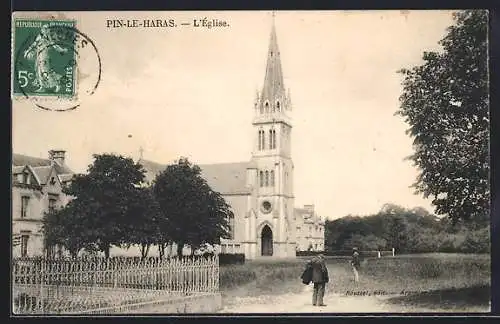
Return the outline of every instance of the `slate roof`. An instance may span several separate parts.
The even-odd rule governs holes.
[[[65,182],[70,180],[72,179],[74,175],[72,174],[62,174],[58,175],[58,176],[61,182]]]
[[[13,154],[12,159],[12,176],[20,173],[27,167],[30,169],[36,179],[36,182],[40,185],[44,185],[48,182],[53,168],[55,168],[58,176],[61,182],[65,182],[71,179],[75,173],[65,165],[61,165],[56,162],[49,159],[38,158],[20,154]],[[18,179],[14,178],[14,183],[17,183]]]
[[[13,166],[12,169],[12,174],[18,174],[22,172],[24,170],[25,166]]]
[[[310,209],[304,208],[294,208],[294,213],[296,217],[297,218],[303,221],[304,222],[302,223],[311,224],[318,222],[318,224],[324,224],[324,221],[317,215],[315,211]],[[310,216],[306,218],[304,218],[304,214],[308,214]]]
[[[29,156],[20,154],[12,154],[12,160],[13,172],[15,166],[24,166],[29,165],[33,167],[46,166],[50,166],[52,162],[50,159],[46,159],[34,157]],[[56,169],[59,174],[73,174],[74,172],[65,165],[59,165],[58,163],[54,163]]]
[[[32,168],[34,172],[37,176],[40,183],[40,185],[45,185],[48,181],[48,179],[52,170],[52,166],[38,166]]]
[[[234,163],[228,163],[212,164],[198,165],[202,170],[201,175],[208,183],[212,189],[225,195],[238,194],[249,194],[250,190],[246,185],[246,172],[248,168],[252,167],[252,164],[248,162],[238,162]],[[146,180],[150,182],[162,171],[167,167],[165,165],[143,159],[140,162],[146,171]]]

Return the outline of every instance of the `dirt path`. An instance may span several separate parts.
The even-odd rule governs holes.
[[[490,312],[490,307],[467,307],[463,309],[434,309],[404,305],[391,304],[387,302],[387,296],[350,296],[326,292],[324,300],[326,307],[316,307],[311,305],[312,293],[312,285],[305,286],[303,292],[299,293],[291,293],[271,296],[265,295],[257,297],[235,297],[230,306],[223,308],[219,313],[412,313],[419,312],[424,313],[447,312]]]
[[[220,313],[321,313],[319,312],[334,313],[377,312],[405,312],[405,310],[394,305],[385,304],[382,296],[348,296],[337,294],[330,294],[327,292],[324,299],[326,307],[316,307],[311,305],[312,293],[312,285],[305,287],[303,292],[298,294],[286,294],[275,296],[243,297],[235,298],[233,305],[223,309]]]

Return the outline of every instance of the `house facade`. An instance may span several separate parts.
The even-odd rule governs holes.
[[[72,180],[73,173],[67,166],[65,162],[65,150],[50,150],[48,160],[19,154],[13,154],[12,161],[12,185],[11,208],[13,244],[13,257],[37,256],[44,255],[45,251],[42,229],[43,214],[52,209],[64,206],[70,199],[62,192],[62,188]]]
[[[295,208],[296,219],[297,251],[324,251],[325,229],[325,221],[315,212],[314,205],[304,205],[304,208]]]

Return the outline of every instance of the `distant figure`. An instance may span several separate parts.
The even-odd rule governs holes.
[[[329,277],[328,270],[326,266],[324,255],[320,254],[309,261],[306,271],[310,271],[311,275],[310,278],[314,285],[313,290],[313,298],[312,302],[313,306],[327,306],[323,303],[323,299],[325,292],[326,283],[330,282],[329,281]]]
[[[360,266],[359,253],[357,247],[353,248],[352,260],[350,262],[353,270],[355,283],[356,282],[359,282],[359,273],[358,273]]]

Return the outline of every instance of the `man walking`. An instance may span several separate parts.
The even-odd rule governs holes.
[[[355,248],[353,248],[353,252],[352,256],[351,265],[353,270],[354,276],[354,280],[355,282],[359,282],[359,276],[358,272],[360,267],[360,263],[358,250],[355,246]]]
[[[312,269],[312,281],[314,286],[313,289],[313,300],[312,302],[313,306],[327,306],[323,302],[323,298],[325,293],[325,289],[326,285],[329,281],[329,277],[328,270],[326,266],[324,255],[320,254],[311,260],[309,264]]]

